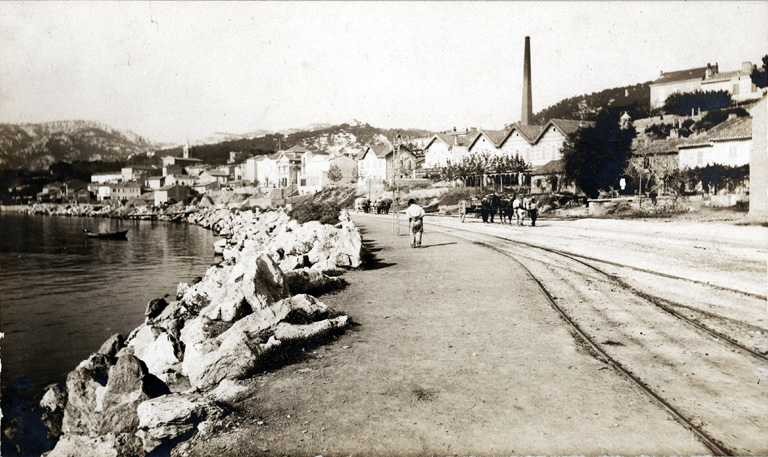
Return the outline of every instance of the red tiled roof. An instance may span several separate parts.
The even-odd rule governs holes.
[[[734,77],[745,76],[749,76],[749,74],[745,73],[740,70],[733,71],[716,73],[709,78],[703,80],[702,83],[710,83],[726,81],[730,80]]]
[[[288,152],[302,154],[308,152],[309,152],[309,150],[298,145],[296,145],[286,150],[285,152]]]
[[[389,144],[376,144],[371,146],[371,148],[374,152],[378,158],[384,158],[393,152],[392,146]]]
[[[707,67],[702,67],[698,68],[662,73],[661,77],[651,83],[651,85],[664,84],[688,80],[702,80],[705,75]]]
[[[752,118],[748,116],[743,117],[737,117],[733,119],[729,119],[707,131],[707,137],[714,141],[730,139],[745,138],[752,138]]]
[[[643,155],[650,154],[648,155],[662,154],[677,153],[679,145],[684,144],[686,140],[684,139],[666,139],[650,141],[648,143],[640,144],[640,140],[636,140],[633,144],[632,149],[636,154]]]
[[[435,134],[429,142],[425,145],[425,149],[429,147],[437,138],[442,141],[450,147],[457,144],[461,146],[470,146],[475,139],[479,136],[481,132],[476,130],[468,132],[452,132]]]

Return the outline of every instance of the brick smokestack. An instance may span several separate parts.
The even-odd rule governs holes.
[[[522,101],[521,122],[522,125],[528,125],[533,115],[532,110],[532,96],[531,73],[530,42],[530,37],[526,36],[525,39],[524,60],[523,83],[523,94]]]

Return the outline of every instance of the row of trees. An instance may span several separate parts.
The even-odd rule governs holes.
[[[482,154],[464,156],[460,162],[439,167],[428,177],[435,181],[446,181],[451,182],[459,180],[465,181],[467,179],[482,175],[499,175],[507,173],[511,174],[516,173],[528,173],[532,169],[531,165],[518,155],[512,157],[506,156],[493,156],[486,153]]]

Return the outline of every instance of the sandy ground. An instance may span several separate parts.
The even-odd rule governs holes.
[[[237,410],[222,421],[211,435],[199,435],[174,450],[174,455],[524,455],[536,454],[691,455],[708,454],[707,448],[615,370],[585,349],[522,268],[503,254],[427,226],[423,249],[410,249],[407,236],[394,236],[390,218],[355,217],[376,259],[369,269],[346,273],[350,285],[344,291],[322,297],[325,302],[352,317],[356,326],[321,346],[305,348],[304,357],[254,378],[251,392],[233,405]],[[664,235],[654,232],[657,226],[615,220],[613,228],[593,221],[541,222],[537,228],[493,227],[472,222],[478,231],[502,230],[524,239],[615,258],[617,253],[640,266],[657,265],[647,253],[649,245],[688,252],[678,240],[690,245],[721,246],[725,241],[744,248],[738,251],[739,260],[728,260],[728,255],[709,263],[678,256],[663,265],[671,272],[686,273],[687,266],[694,266],[697,279],[717,272],[721,262],[735,263],[744,281],[722,281],[726,285],[758,289],[759,277],[765,278],[765,227],[737,227],[735,236],[727,226],[702,237],[701,227],[667,227]],[[632,363],[638,337],[629,330],[612,338],[628,338],[619,348],[634,350],[611,354]],[[626,316],[596,301],[601,312],[583,318],[605,317],[595,332]],[[647,376],[684,376],[681,372],[650,372]],[[762,389],[743,398],[762,398]],[[698,412],[695,399],[686,414]],[[685,383],[673,385],[685,395]],[[653,345],[663,348],[663,341],[653,341]],[[762,253],[753,254],[755,242]],[[459,223],[453,218],[443,225]],[[655,321],[648,326],[669,324]]]

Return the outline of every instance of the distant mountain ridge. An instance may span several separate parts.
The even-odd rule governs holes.
[[[0,124],[0,168],[5,169],[23,168],[34,171],[47,169],[51,165],[58,162],[91,161],[122,161],[136,154],[142,154],[162,147],[131,131],[115,129],[101,122],[74,120],[42,123],[8,124]]]

